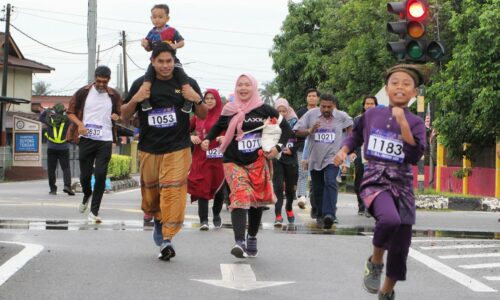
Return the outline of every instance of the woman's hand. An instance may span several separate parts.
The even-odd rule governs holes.
[[[210,141],[207,139],[206,139],[202,141],[200,147],[201,145],[201,149],[204,151],[207,151],[208,150]]]
[[[274,147],[268,152],[264,152],[264,156],[268,159],[270,159],[270,160],[275,158],[279,153],[279,152],[276,147]]]
[[[191,142],[196,145],[202,143],[202,140],[197,136],[193,135],[192,137],[191,135]]]

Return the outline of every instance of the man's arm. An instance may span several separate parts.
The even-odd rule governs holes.
[[[208,113],[208,108],[204,102],[200,103],[202,104],[197,104],[199,101],[203,99],[201,95],[201,90],[198,85],[196,81],[191,78],[188,78],[190,86],[191,84],[192,89],[187,90],[183,88],[183,94],[182,92],[184,99],[185,99],[194,103],[195,103],[194,108],[194,113],[196,117],[202,120],[204,120],[206,117]]]
[[[134,93],[132,97],[129,99],[127,99],[126,103],[121,106],[121,117],[123,120],[127,120],[131,118],[134,114],[136,112],[137,104],[142,102],[150,97],[150,90],[145,88],[141,84],[141,86],[135,94],[134,91],[137,90],[133,85],[130,90],[130,94]]]

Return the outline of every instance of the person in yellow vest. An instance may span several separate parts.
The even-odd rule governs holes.
[[[63,172],[64,187],[63,191],[69,195],[73,196],[75,194],[71,187],[71,174],[69,160],[69,150],[70,144],[66,140],[66,135],[69,125],[71,122],[66,114],[64,104],[56,104],[53,108],[43,111],[38,119],[48,127],[44,135],[47,140],[47,163],[48,177],[50,190],[49,195],[57,195],[56,176],[55,172],[56,170],[58,160]]]

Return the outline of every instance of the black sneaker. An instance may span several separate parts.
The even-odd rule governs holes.
[[[184,104],[181,110],[182,112],[186,113],[190,113],[192,112],[193,102],[189,101],[184,101]]]
[[[360,208],[359,207],[357,214],[359,216],[363,216],[365,214],[365,210]]]
[[[257,244],[257,239],[256,237],[252,237],[248,235],[247,234],[246,245],[246,252],[248,257],[257,257],[258,253]]]
[[[149,99],[144,100],[141,104],[141,107],[142,111],[148,111],[152,109],[152,107],[150,103]]]
[[[200,231],[207,231],[209,230],[209,226],[208,221],[203,221],[202,223],[201,221],[200,227]]]
[[[49,193],[49,195],[57,195],[57,191],[55,190],[51,190]]]
[[[238,258],[246,258],[247,256],[245,242],[243,241],[236,241],[235,245],[232,248],[230,253],[234,256]]]
[[[220,215],[217,215],[213,217],[213,224],[216,229],[217,227],[217,229],[222,227],[222,221]]]
[[[378,299],[381,300],[394,300],[395,298],[395,294],[394,290],[390,293],[384,294],[380,292],[378,294]]]
[[[172,244],[171,241],[168,240],[164,240],[160,248],[160,252],[158,256],[159,259],[163,260],[168,261],[172,258],[175,257],[176,254]]]
[[[71,196],[74,196],[75,194],[75,192],[70,188],[72,187],[65,186],[63,190],[66,193]]]
[[[331,229],[332,226],[334,222],[334,218],[330,215],[326,215],[323,219],[324,227],[322,228],[327,229]]]

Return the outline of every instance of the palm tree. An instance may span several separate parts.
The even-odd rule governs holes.
[[[267,82],[263,83],[263,88],[259,88],[259,92],[261,97],[265,103],[269,105],[274,106],[274,97],[278,92],[276,84],[272,81],[271,82]]]
[[[44,82],[44,81],[40,81],[33,84],[32,94],[36,96],[45,96],[51,93],[52,92],[50,89],[50,84]]]

